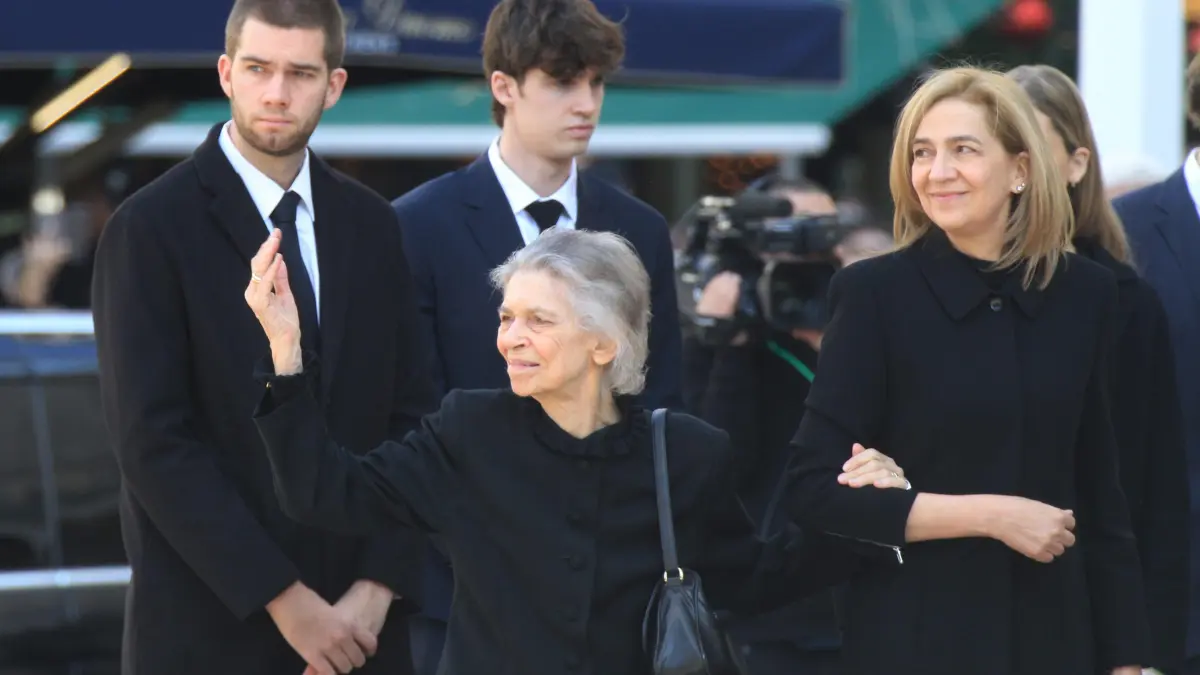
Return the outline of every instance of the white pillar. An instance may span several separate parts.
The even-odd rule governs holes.
[[[1185,20],[1181,0],[1080,0],[1079,71],[1077,79],[1096,133],[1098,148],[1105,165],[1132,162],[1148,163],[1171,172],[1182,163],[1185,152],[1184,128],[1186,119]]]

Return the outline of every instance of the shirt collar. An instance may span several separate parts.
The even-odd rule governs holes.
[[[524,211],[526,207],[543,199],[505,163],[500,154],[499,147],[499,137],[497,137],[488,149],[488,159],[514,214]],[[572,221],[577,220],[578,202],[577,189],[577,163],[572,159],[570,174],[562,186],[546,199],[557,200],[563,207],[565,215]]]
[[[910,250],[935,295],[947,313],[956,320],[960,320],[977,307],[996,294],[988,285],[975,265],[967,256],[954,248],[944,233],[932,224],[929,232],[911,246]],[[1030,317],[1036,316],[1042,304],[1044,293],[1036,284],[1024,289],[1023,284],[1024,268],[1009,272],[998,294],[1011,298],[1024,314]]]
[[[234,144],[230,134],[232,121],[226,123],[220,135],[219,144],[233,168],[242,179],[255,205],[265,221],[270,221],[270,215],[279,203],[286,191],[246,159]],[[289,189],[297,194],[300,198],[299,208],[303,208],[315,223],[315,213],[312,196],[310,166],[310,152],[306,149],[301,169]]]
[[[1191,150],[1188,155],[1183,168],[1184,177],[1190,197],[1195,204],[1200,205],[1200,148]]]

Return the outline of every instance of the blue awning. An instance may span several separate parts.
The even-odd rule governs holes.
[[[842,81],[846,38],[846,0],[595,0],[601,12],[624,23],[628,45],[625,76],[686,81],[735,81],[768,80],[828,84]],[[135,55],[135,63],[210,66],[223,47],[224,24],[231,3],[209,0],[193,2],[164,2],[160,0],[126,0],[116,3],[87,0],[59,0],[55,2],[5,2],[0,21],[0,63],[17,61],[51,63],[70,55],[96,59],[121,50]],[[474,74],[480,73],[480,40],[494,0],[340,0],[351,23],[347,46],[351,63],[395,64]]]

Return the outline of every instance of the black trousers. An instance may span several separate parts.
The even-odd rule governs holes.
[[[442,655],[446,639],[447,625],[439,620],[420,615],[414,615],[409,618],[410,641],[415,675],[436,675]]]
[[[785,642],[744,643],[741,649],[748,671],[746,675],[840,675],[840,652],[836,650],[812,650],[802,649],[791,643]]]

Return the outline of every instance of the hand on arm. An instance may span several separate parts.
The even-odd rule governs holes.
[[[987,537],[997,539],[1022,555],[1043,563],[1051,562],[1075,544],[1073,512],[1024,498],[998,495],[942,495],[923,493],[918,495],[910,512],[906,530],[906,542],[965,537]],[[846,462],[837,482],[852,487],[902,488],[912,489],[902,470],[890,457],[857,443],[853,446],[851,459]]]

